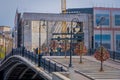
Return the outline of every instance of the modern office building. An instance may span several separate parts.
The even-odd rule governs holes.
[[[92,26],[93,30],[92,37],[91,36],[92,40],[92,44],[94,45],[92,45],[94,49],[98,47],[100,44],[101,36],[102,34],[102,45],[108,49],[112,50],[113,51],[120,51],[120,8],[112,8],[98,7],[95,7],[91,8],[77,8],[67,9],[67,13],[69,14],[73,14],[80,13],[78,14],[84,13],[93,15],[92,16],[92,20],[93,18],[92,22],[93,28]],[[101,21],[101,23],[99,23],[102,17],[104,17],[104,20]]]

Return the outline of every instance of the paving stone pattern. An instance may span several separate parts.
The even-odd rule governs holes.
[[[103,63],[103,67],[104,71],[102,72],[98,71],[100,70],[100,62],[96,61],[97,60],[92,60],[92,57],[90,61],[90,57],[88,60],[87,57],[84,57],[83,59],[83,63],[79,63],[79,58],[72,58],[72,64],[74,69],[79,72],[95,80],[120,80],[120,69],[118,69],[112,66],[108,65],[105,64],[107,63]],[[64,59],[66,58],[53,58],[54,61],[55,59],[55,61],[60,63],[66,66],[68,66],[69,62],[69,58]],[[119,64],[115,64],[118,66],[120,66],[120,62]],[[110,62],[112,61],[107,61]]]

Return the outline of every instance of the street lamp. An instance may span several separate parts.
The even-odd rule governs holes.
[[[98,22],[97,26],[101,26],[97,28],[100,28],[100,45],[101,49],[100,47],[101,52],[100,50],[101,56],[101,64],[100,71],[103,71],[103,53],[102,40],[102,24],[105,19],[105,17],[101,17],[100,21]]]
[[[46,38],[47,44],[46,42],[47,48],[47,52],[49,55],[49,48],[48,35],[48,22],[47,20],[45,25],[45,21],[44,19],[43,25],[42,25],[46,32]],[[45,26],[47,27],[44,27]]]
[[[70,39],[70,60],[69,67],[72,67],[72,53],[74,52],[73,49],[72,44],[73,42],[72,41],[73,37],[72,39],[73,35],[73,30],[72,32],[73,28],[73,22],[79,22],[79,19],[77,18],[73,18],[71,21],[71,26]]]
[[[40,66],[40,54],[42,50],[41,49],[41,21],[45,21],[44,22],[46,21],[44,19],[40,19],[39,24],[39,43],[38,56],[38,66]],[[44,23],[43,25],[45,25]]]
[[[48,53],[49,55],[49,47],[48,36],[48,29],[49,31],[48,26],[48,20],[47,22],[47,43]]]

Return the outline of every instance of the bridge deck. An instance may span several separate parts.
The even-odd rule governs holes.
[[[83,59],[83,63],[80,64],[79,61],[80,60],[79,57],[73,57],[72,60],[73,70],[74,68],[75,73],[78,73],[86,76],[96,80],[109,80],[113,79],[111,80],[117,80],[115,79],[119,80],[120,78],[120,63],[115,62],[111,60],[106,61],[103,63],[103,67],[104,71],[102,72],[99,71],[100,67],[100,62],[96,60],[92,57],[88,56],[84,56]],[[68,67],[69,63],[69,57],[66,58],[62,57],[46,57],[54,61],[63,65],[64,66]],[[81,77],[74,77],[79,79]]]

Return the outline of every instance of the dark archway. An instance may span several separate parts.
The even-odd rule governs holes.
[[[25,61],[25,60],[18,56],[14,56],[12,57],[11,57],[1,63],[0,68],[0,80],[48,80],[48,78],[47,78],[42,74],[38,71],[37,70],[37,69],[29,64],[30,63]]]

